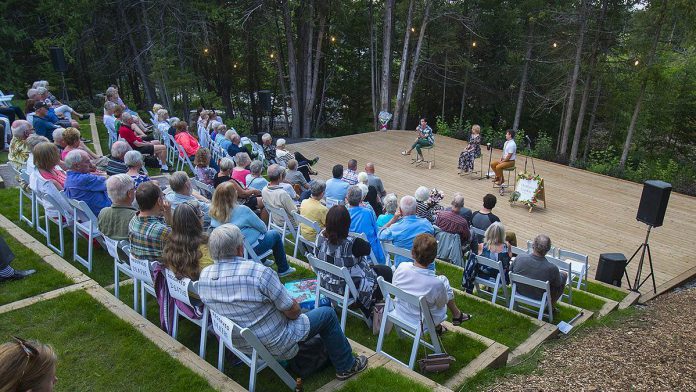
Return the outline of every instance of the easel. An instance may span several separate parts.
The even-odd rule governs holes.
[[[546,201],[545,192],[546,188],[543,177],[538,182],[538,187],[540,187],[540,191],[536,197],[537,201],[537,206],[540,201],[543,202],[543,208],[545,209],[547,208]],[[516,192],[519,196],[519,192],[515,191],[511,196],[510,205],[512,206],[519,200],[513,200],[512,198],[515,194]],[[533,206],[530,206],[528,212],[531,213],[535,205],[531,205]]]

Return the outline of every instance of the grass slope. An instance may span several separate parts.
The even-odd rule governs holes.
[[[399,391],[422,392],[426,392],[430,391],[429,387],[419,384],[404,376],[382,367],[369,369],[361,375],[345,384],[338,392],[376,392]]]
[[[182,365],[128,324],[120,319],[84,292],[76,292],[1,315],[0,335],[5,342],[12,334],[50,344],[56,349],[59,359],[57,371],[58,383],[55,391],[214,391],[205,380]]]
[[[16,269],[36,269],[37,273],[29,277],[19,281],[11,281],[0,284],[0,305],[9,303],[63,287],[70,285],[72,281],[66,277],[63,273],[59,272],[43,261],[41,257],[11,237],[7,231],[0,229],[0,234],[5,240],[14,254],[16,259],[9,265]]]

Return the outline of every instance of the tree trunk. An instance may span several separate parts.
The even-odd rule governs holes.
[[[591,140],[591,134],[594,128],[596,118],[596,114],[601,93],[601,81],[598,79],[595,93],[595,97],[591,113],[586,139],[586,141],[583,152],[583,161],[587,162],[589,147]]]
[[[565,118],[561,139],[559,151],[560,155],[565,157],[567,153],[567,146],[572,118],[573,116],[574,104],[582,56],[582,52],[586,27],[587,25],[587,6],[588,0],[583,0],[582,2],[580,14],[580,28],[577,43],[575,62],[571,79],[569,91],[569,98],[567,108],[567,114]]]
[[[516,132],[519,127],[526,88],[528,80],[528,74],[533,45],[533,22],[528,20],[528,24],[527,45],[519,90],[518,95],[516,109],[512,129]]]
[[[290,94],[292,113],[292,119],[291,136],[298,139],[301,135],[301,122],[300,103],[298,97],[297,63],[297,59],[294,41],[294,35],[292,31],[292,24],[289,7],[288,0],[282,1],[283,9],[283,16],[288,58],[288,64],[290,83]]]
[[[460,107],[459,120],[460,124],[463,126],[464,122],[463,121],[463,117],[464,111],[467,95],[467,90],[469,75],[469,70],[468,66],[466,67],[463,85],[462,90],[462,94]]]
[[[621,168],[624,168],[626,163],[637,120],[640,113],[641,107],[648,81],[648,73],[646,72],[641,83],[641,87],[628,130],[619,164]],[[649,68],[653,65],[661,31],[665,15],[667,4],[666,0],[663,0],[659,18],[658,20],[650,54],[646,67]]]
[[[370,0],[369,5],[369,19],[370,27],[369,25],[370,37],[370,60],[371,82],[371,103],[373,115],[373,129],[378,131],[378,122],[376,84],[376,75],[375,52],[374,22],[373,15],[373,2],[374,1]],[[396,124],[393,121],[392,124]]]
[[[320,9],[319,30],[316,43],[316,48],[313,47],[311,39],[309,43],[309,49],[307,59],[307,64],[308,68],[306,75],[305,85],[308,86],[305,95],[304,123],[303,124],[302,135],[305,139],[311,137],[312,125],[314,117],[314,108],[318,83],[320,63],[322,56],[322,48],[326,26],[326,16]],[[309,22],[311,26],[310,31],[310,37],[313,31],[313,23],[311,19]],[[311,57],[314,52],[314,58]],[[310,14],[310,17],[314,16]]]
[[[119,11],[119,15],[123,26],[126,26],[126,33],[128,41],[136,67],[136,71],[140,77],[146,99],[146,104],[151,106],[154,99],[154,95],[149,80],[140,52],[137,46],[129,23],[127,23],[124,7],[117,7]]]
[[[445,65],[443,79],[443,89],[442,96],[441,113],[441,117],[444,122],[445,116],[445,103],[446,95],[447,79],[448,57],[446,52],[445,63]]]
[[[419,62],[419,58],[423,40],[429,19],[430,10],[432,5],[432,0],[427,0],[426,2],[422,24],[419,34],[419,36],[413,56],[413,60],[411,62],[411,68],[409,74],[409,78],[406,90],[406,95],[404,99],[404,104],[401,116],[401,122],[400,129],[406,129],[406,122],[408,114],[408,110],[415,83],[416,74]]]
[[[406,23],[406,27],[404,35],[404,41],[399,75],[399,79],[395,102],[393,124],[398,124],[400,119],[402,104],[403,106],[403,91],[408,61],[409,48],[412,22],[412,18],[415,0],[410,0]]]
[[[391,78],[390,79],[391,69],[391,46],[392,34],[393,12],[395,0],[385,0],[385,7],[383,29],[383,42],[381,78],[380,99],[380,111],[390,111],[390,97],[389,90]]]

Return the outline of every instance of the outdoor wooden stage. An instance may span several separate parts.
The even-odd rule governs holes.
[[[600,252],[621,252],[628,258],[644,240],[647,226],[635,219],[642,190],[642,185],[545,161],[534,159],[536,170],[544,179],[546,186],[547,209],[536,208],[530,214],[524,205],[509,206],[508,196],[500,197],[494,210],[508,229],[516,232],[519,245],[525,247],[524,242],[540,233],[548,233],[554,245],[589,254],[591,267],[589,277],[594,278]],[[471,177],[457,175],[458,156],[468,143],[455,139],[436,135],[435,164],[431,171],[424,167],[415,167],[410,163],[412,156],[399,155],[415,140],[415,131],[390,131],[367,133],[295,144],[290,147],[311,158],[317,155],[321,158],[316,167],[322,180],[330,178],[332,166],[338,163],[345,165],[350,158],[357,159],[360,172],[368,161],[376,164],[376,175],[381,177],[388,192],[394,192],[400,197],[406,194],[413,194],[418,186],[436,187],[445,193],[444,205],[448,205],[454,193],[459,192],[464,195],[466,207],[476,210],[481,207],[483,196],[488,193],[498,194],[490,179],[477,180],[479,174]],[[696,260],[692,247],[696,230],[696,198],[672,193],[663,226],[652,230],[650,241],[657,286],[670,286],[685,277],[696,274]],[[639,257],[629,265],[629,275],[633,281]],[[518,154],[517,161],[518,172],[523,172],[525,157]],[[647,282],[640,290],[644,295],[652,291],[651,283]],[[493,159],[500,158],[501,150],[493,150]],[[488,165],[488,152],[484,150],[484,166]],[[643,277],[648,274],[647,257]],[[531,158],[526,168],[532,171]],[[480,162],[477,158],[475,167],[478,171]],[[628,287],[624,278],[623,287]]]

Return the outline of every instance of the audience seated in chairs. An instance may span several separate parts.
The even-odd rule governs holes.
[[[221,184],[228,182],[232,183],[238,196],[237,203],[245,205],[254,211],[259,211],[263,220],[267,222],[267,214],[264,208],[264,202],[261,196],[262,192],[261,190],[252,188],[245,189],[236,179],[230,177],[229,174],[234,166],[234,162],[229,158],[222,158],[220,161],[220,166],[221,170],[215,178],[215,184],[216,188]]]
[[[285,182],[286,182],[292,185],[298,185],[303,191],[309,189],[309,183],[301,172],[297,170],[298,168],[298,163],[296,159],[291,159],[287,164],[287,169],[285,175]]]
[[[116,241],[127,240],[129,236],[129,225],[138,210],[133,205],[136,191],[133,179],[128,174],[119,174],[109,177],[106,181],[106,185],[108,196],[112,201],[112,205],[101,210],[98,216],[98,227],[100,232],[105,236]]]
[[[122,122],[118,130],[119,136],[125,140],[133,149],[142,153],[156,156],[158,158],[161,165],[161,170],[164,172],[168,171],[167,160],[167,153],[166,146],[162,145],[151,136],[146,136],[142,137],[137,135],[134,129],[135,127],[137,130],[136,119],[128,113],[123,113],[121,117]]]
[[[143,170],[144,163],[142,154],[140,152],[133,150],[126,152],[124,158],[124,162],[128,169],[127,174],[131,177],[134,182],[136,190],[142,183],[151,181],[151,180],[146,171]]]
[[[251,160],[247,152],[238,152],[235,157],[235,166],[231,173],[231,177],[237,180],[243,187],[247,187],[246,178],[250,171],[247,167],[251,164]]]
[[[208,227],[210,223],[209,211],[210,207],[210,201],[203,196],[196,192],[193,192],[193,187],[187,173],[182,171],[177,171],[170,176],[169,183],[172,192],[166,195],[166,198],[171,205],[172,210],[176,209],[178,205],[187,202],[197,203],[204,216],[204,227]]]
[[[41,177],[54,185],[58,191],[63,191],[66,179],[66,172],[59,166],[62,162],[57,147],[52,143],[46,142],[36,145],[32,151],[33,158],[36,169]]]
[[[343,165],[338,164],[333,167],[332,172],[332,178],[326,182],[326,192],[325,197],[337,200],[342,201],[344,200],[348,189],[350,185],[346,182],[342,181],[343,173]]]
[[[329,211],[326,217],[326,227],[318,237],[315,253],[316,257],[336,266],[348,268],[359,294],[357,300],[364,315],[370,320],[372,319],[372,309],[375,303],[384,299],[377,283],[377,277],[382,276],[384,280],[391,283],[392,279],[392,269],[385,265],[371,265],[370,258],[371,251],[377,250],[367,242],[359,238],[349,236],[349,232],[352,225],[352,218],[347,209],[340,205],[335,205]],[[338,294],[343,294],[345,284],[342,280],[330,274],[319,272],[322,276],[322,287]]]
[[[286,168],[288,163],[291,159],[295,159],[298,163],[298,169],[305,177],[306,181],[311,181],[310,176],[318,174],[310,168],[318,162],[319,158],[318,156],[311,160],[304,156],[302,153],[298,152],[291,153],[286,148],[286,140],[281,138],[276,141],[276,152],[275,150],[276,163]]]
[[[381,198],[386,197],[387,193],[382,182],[381,178],[374,174],[375,172],[375,167],[374,163],[368,162],[365,167],[365,171],[368,176],[368,186],[374,186],[376,190],[379,197]]]
[[[44,142],[51,142],[47,138],[37,135],[32,135],[26,139],[26,144],[30,152],[30,153],[26,161],[26,169],[27,173],[31,173],[35,170],[35,166],[33,158],[33,148],[37,145]]]
[[[157,119],[156,127],[160,135],[166,135],[171,127],[171,125],[168,111],[164,107],[155,112]]]
[[[285,170],[278,164],[274,164],[269,167],[267,173],[269,180],[269,185],[262,190],[262,195],[265,205],[284,210],[291,221],[294,227],[295,223],[292,217],[292,212],[296,211],[297,207],[290,196],[280,184]],[[282,227],[284,223],[282,217],[273,214],[274,223]]]
[[[86,119],[88,115],[83,115],[77,112],[71,107],[60,102],[49,90],[49,85],[48,81],[42,80],[33,82],[32,88],[36,89],[38,99],[42,100],[52,107],[57,115],[70,120],[74,116],[78,119]]]
[[[436,276],[431,266],[436,258],[437,250],[437,242],[431,234],[420,234],[414,239],[411,252],[414,262],[404,262],[399,265],[393,275],[392,284],[407,293],[417,296],[424,296],[427,303],[434,322],[436,326],[436,332],[441,335],[445,330],[441,323],[447,319],[448,308],[452,314],[452,323],[456,326],[470,319],[471,315],[463,313],[457,306],[454,300],[454,293],[445,275]],[[417,325],[421,322],[421,309],[403,302],[396,302],[395,310],[398,317],[408,320]]]
[[[386,263],[384,254],[378,238],[378,231],[376,223],[376,219],[373,211],[365,207],[360,206],[363,196],[362,190],[357,186],[351,186],[348,190],[346,198],[346,202],[350,216],[350,231],[365,234],[377,260],[381,265]]]
[[[38,101],[34,103],[33,125],[39,135],[44,136],[52,140],[52,133],[56,128],[79,127],[79,123],[68,120],[59,120],[57,116],[52,111],[44,101]]]
[[[486,229],[484,238],[482,242],[478,244],[477,254],[492,260],[501,262],[505,273],[505,278],[504,283],[507,283],[509,279],[510,263],[512,256],[512,249],[510,244],[506,239],[506,234],[504,226],[499,222],[495,222]],[[482,274],[486,277],[491,277],[496,275],[499,271],[488,271],[488,267],[480,267],[476,273]]]
[[[324,196],[326,185],[324,181],[320,180],[314,180],[310,186],[310,197],[302,201],[300,208],[300,214],[305,217],[317,223],[323,229],[326,225],[326,217],[328,212],[328,208],[320,202]],[[300,228],[302,236],[311,242],[316,239],[317,234],[314,229],[301,223]]]
[[[258,160],[253,160],[249,166],[250,173],[246,177],[246,183],[248,189],[255,189],[260,191],[268,185],[268,181],[262,176],[262,172],[264,168],[263,164],[264,163]]]
[[[464,207],[464,199],[463,195],[460,194],[462,193],[455,193],[452,199],[457,198],[461,198],[461,203],[457,204],[461,204],[461,208],[458,209],[458,214],[466,219],[469,225],[471,225],[472,220],[473,216],[473,213],[471,209]],[[451,207],[445,208],[445,210],[453,210],[454,208],[452,205]]]
[[[347,167],[342,176],[342,181],[347,182],[350,186],[358,184],[357,171],[357,160],[353,159],[349,159]]]
[[[110,152],[112,153],[108,156],[107,155],[108,161],[106,171],[108,175],[122,174],[128,172],[129,169],[127,165],[125,164],[124,159],[126,153],[132,150],[129,144],[124,141],[117,141],[112,144]],[[54,141],[55,139],[55,133],[54,135]]]
[[[418,234],[427,234],[434,235],[434,229],[431,223],[427,219],[421,218],[416,215],[417,209],[417,204],[416,199],[412,196],[408,195],[401,198],[399,208],[392,218],[384,226],[380,231],[378,235],[381,241],[391,241],[394,246],[410,250],[413,245],[413,241]],[[402,261],[408,261],[407,258],[396,255],[394,262],[397,267]],[[427,267],[433,270],[435,267],[434,262]]]
[[[197,180],[207,185],[214,186],[214,181],[217,174],[217,170],[211,166],[211,157],[210,150],[206,148],[200,148],[196,153],[193,163],[195,167],[195,176]]]
[[[383,212],[383,207],[381,201],[381,197],[375,186],[369,184],[369,175],[365,172],[360,172],[358,175],[358,184],[361,184],[367,187],[367,191],[363,201],[368,202],[376,216],[379,217]]]
[[[63,149],[67,146],[64,140],[63,139],[63,134],[65,130],[65,128],[55,128],[52,134],[53,138],[53,142],[58,148],[60,153],[62,153]]]
[[[188,124],[184,121],[180,121],[174,124],[175,132],[175,140],[183,149],[188,158],[192,161],[195,159],[195,155],[200,147],[198,141],[194,136],[189,133],[188,128]]]
[[[330,307],[320,307],[303,314],[298,304],[285,288],[274,271],[258,263],[242,259],[243,251],[243,237],[240,229],[228,223],[215,229],[209,239],[210,252],[216,263],[202,270],[199,282],[199,294],[204,303],[212,310],[232,320],[242,328],[250,328],[254,334],[277,360],[291,360],[299,350],[298,344],[318,334],[322,339],[339,380],[345,380],[365,369],[367,365],[367,358],[363,356],[354,357],[349,343],[342,331],[335,311]],[[251,349],[245,341],[233,336],[233,343],[243,352],[250,353]]]
[[[227,152],[228,156],[232,157],[236,157],[237,153],[244,152],[239,145],[241,141],[241,138],[238,133],[233,130],[226,131],[225,137],[228,142],[223,144],[221,142],[220,146],[224,148]]]
[[[28,341],[14,336],[12,341],[0,345],[0,379],[3,383],[3,391],[33,391],[52,392],[58,380],[56,376],[57,356],[53,348],[49,345],[32,340]]]
[[[425,186],[421,186],[416,189],[415,194],[415,198],[417,202],[417,212],[416,214],[418,217],[427,219],[429,222],[433,223],[435,219],[433,213],[433,209],[429,203],[430,194],[430,190]]]
[[[65,158],[70,151],[77,150],[81,150],[87,153],[93,165],[100,170],[106,169],[108,165],[108,158],[98,155],[87,147],[81,139],[80,131],[75,128],[70,127],[63,130],[62,136],[64,147],[61,153],[61,159],[65,160]]]
[[[136,191],[135,195],[139,210],[129,223],[129,238],[132,256],[139,259],[145,259],[151,261],[160,260],[165,245],[171,234],[171,229],[167,223],[172,221],[172,212],[170,203],[166,200],[160,188],[153,182],[145,182]]]
[[[18,171],[20,171],[27,161],[30,151],[26,143],[26,139],[34,133],[34,128],[27,120],[17,120],[12,123],[12,128],[11,128],[13,137],[10,143],[8,158],[8,162]]]
[[[531,254],[522,254],[517,256],[510,267],[510,272],[533,279],[543,281],[549,281],[551,290],[551,300],[554,305],[562,295],[567,281],[567,276],[565,272],[561,272],[558,267],[547,260],[545,256],[551,248],[551,239],[546,235],[540,234],[533,241]],[[540,300],[544,292],[540,289],[518,284],[517,291],[521,295]]]
[[[66,157],[65,162],[69,169],[65,180],[64,189],[65,195],[69,198],[77,200],[84,201],[94,214],[97,217],[102,209],[111,205],[111,201],[107,195],[106,180],[104,176],[92,174],[94,167],[90,160],[90,156],[83,150],[78,149],[69,152]]]
[[[438,212],[434,224],[447,233],[458,234],[460,237],[462,248],[468,248],[470,237],[469,223],[465,217],[460,214],[464,204],[464,197],[458,193],[454,195],[451,204],[451,210],[442,210]]]
[[[171,232],[163,248],[162,259],[164,266],[172,271],[178,279],[187,278],[197,282],[202,269],[213,264],[207,246],[208,236],[203,229],[203,216],[197,204],[189,203],[182,203],[172,214]]]
[[[276,163],[276,151],[275,147],[272,142],[272,137],[269,133],[265,133],[262,137],[262,146],[264,154],[266,161],[270,164]]]
[[[385,196],[382,201],[383,203],[383,214],[378,217],[376,223],[379,229],[380,229],[388,222],[392,219],[395,213],[398,208],[398,200],[395,194],[392,193]]]
[[[227,223],[233,224],[241,230],[244,237],[253,248],[255,252],[260,255],[272,249],[279,276],[286,276],[295,272],[295,268],[289,267],[284,248],[283,240],[278,232],[274,230],[267,230],[266,224],[248,207],[237,203],[237,193],[231,182],[219,185],[215,190],[210,210],[211,222],[211,227],[215,228]]]
[[[115,113],[117,106],[114,102],[108,101],[104,103],[103,121],[102,120],[107,129],[108,130],[112,130],[118,133],[118,128],[116,124],[116,120]]]
[[[492,194],[486,194],[483,199],[483,206],[480,210],[473,213],[471,221],[471,226],[484,231],[492,224],[496,222],[500,222],[500,220],[496,215],[492,213],[492,210],[495,206],[497,202],[496,196]],[[516,235],[515,233],[510,231],[506,233],[506,240],[512,245],[517,246]]]

